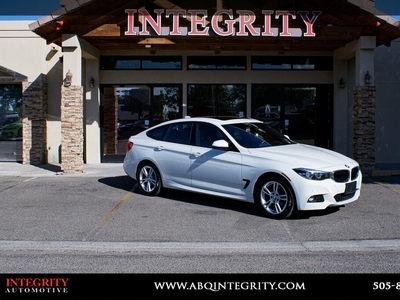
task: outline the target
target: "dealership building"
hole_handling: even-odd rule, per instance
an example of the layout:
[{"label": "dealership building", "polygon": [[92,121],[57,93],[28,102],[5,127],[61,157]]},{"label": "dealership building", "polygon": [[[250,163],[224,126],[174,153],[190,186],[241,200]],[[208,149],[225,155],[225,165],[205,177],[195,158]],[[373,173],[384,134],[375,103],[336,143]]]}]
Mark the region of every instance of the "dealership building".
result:
[{"label": "dealership building", "polygon": [[296,141],[334,150],[356,159],[365,173],[400,175],[400,141],[398,137],[400,104],[400,26],[398,21],[377,10],[373,0],[341,0],[331,1],[309,0],[202,0],[198,1],[168,0],[107,1],[97,0],[60,0],[60,9],[34,21],[0,21],[0,161],[20,161],[24,164],[59,164],[64,173],[81,173],[85,164],[122,162],[125,152],[125,144],[130,135],[164,121],[189,116],[230,116],[255,118],[263,121]]}]

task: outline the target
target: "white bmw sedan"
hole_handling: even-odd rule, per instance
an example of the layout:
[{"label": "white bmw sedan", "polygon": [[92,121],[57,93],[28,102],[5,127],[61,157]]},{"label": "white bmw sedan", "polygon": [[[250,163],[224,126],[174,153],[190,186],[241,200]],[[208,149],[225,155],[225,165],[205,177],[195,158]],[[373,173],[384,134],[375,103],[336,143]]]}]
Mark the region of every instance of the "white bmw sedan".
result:
[{"label": "white bmw sedan", "polygon": [[129,138],[123,166],[126,174],[137,180],[140,191],[144,194],[150,196],[158,195],[163,188],[176,189],[229,198],[256,203],[265,216],[280,219],[289,217],[297,210],[319,210],[335,206],[341,206],[357,200],[360,195],[362,176],[358,163],[352,159],[338,153],[329,150],[294,142],[270,128],[260,121],[252,119],[186,118],[162,123]]}]

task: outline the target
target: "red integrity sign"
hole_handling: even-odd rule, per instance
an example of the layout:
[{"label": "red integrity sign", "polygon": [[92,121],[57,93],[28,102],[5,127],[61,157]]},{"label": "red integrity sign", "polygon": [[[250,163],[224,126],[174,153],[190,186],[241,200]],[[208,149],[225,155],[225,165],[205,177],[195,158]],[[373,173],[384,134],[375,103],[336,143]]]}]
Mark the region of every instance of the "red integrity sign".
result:
[{"label": "red integrity sign", "polygon": [[[155,18],[145,9],[126,9],[128,20],[127,29],[124,35],[141,36],[149,36],[153,35],[162,36],[208,36],[213,32],[219,36],[234,36],[291,37],[315,37],[314,24],[322,11],[312,11],[262,10],[262,16],[258,16],[263,18],[263,26],[258,28],[253,25],[257,19],[257,15],[253,12],[249,10],[236,10],[236,18],[232,9],[225,9],[219,10],[211,16],[211,22],[208,21],[208,10],[196,9],[185,10],[181,9],[154,9]],[[304,21],[305,28],[291,28],[289,22],[299,17]],[[165,18],[172,18],[172,27],[162,27],[162,18],[165,13]],[[190,27],[180,27],[180,17],[184,18],[190,21]],[[281,24],[280,28],[272,27],[272,19],[280,20]],[[135,18],[137,15],[141,23],[141,27],[135,26]]]}]

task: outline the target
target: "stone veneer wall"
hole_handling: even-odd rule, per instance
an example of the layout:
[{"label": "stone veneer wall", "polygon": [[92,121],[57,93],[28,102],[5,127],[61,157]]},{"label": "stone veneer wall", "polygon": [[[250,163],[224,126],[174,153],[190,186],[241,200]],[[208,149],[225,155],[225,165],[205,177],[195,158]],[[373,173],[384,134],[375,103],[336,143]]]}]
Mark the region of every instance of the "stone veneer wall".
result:
[{"label": "stone veneer wall", "polygon": [[41,75],[35,82],[30,83],[24,82],[23,85],[23,114],[22,118],[23,128],[22,157],[22,163],[27,164],[38,165],[46,163],[46,138],[47,102],[47,84],[45,75]]},{"label": "stone veneer wall", "polygon": [[117,154],[117,135],[118,113],[118,103],[117,98],[114,93],[114,89],[105,89],[104,102],[104,127],[103,131],[104,147],[104,154]]},{"label": "stone veneer wall", "polygon": [[369,173],[373,171],[375,167],[375,110],[376,88],[375,86],[368,86],[366,87],[356,87],[354,93],[354,108],[353,112],[354,116],[354,138],[353,147],[354,159],[359,163],[363,173]]},{"label": "stone veneer wall", "polygon": [[83,151],[84,147],[83,126],[83,86],[72,86],[66,87],[62,86],[61,95],[61,168],[64,173],[83,173]]}]

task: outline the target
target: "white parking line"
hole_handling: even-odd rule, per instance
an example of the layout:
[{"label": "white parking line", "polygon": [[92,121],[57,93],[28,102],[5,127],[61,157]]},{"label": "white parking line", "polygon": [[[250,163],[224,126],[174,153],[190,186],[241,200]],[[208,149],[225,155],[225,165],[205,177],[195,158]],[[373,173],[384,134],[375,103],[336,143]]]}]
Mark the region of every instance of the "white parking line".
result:
[{"label": "white parking line", "polygon": [[24,182],[28,182],[37,178],[38,177],[32,177],[34,178],[29,178],[23,181]]}]

